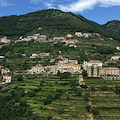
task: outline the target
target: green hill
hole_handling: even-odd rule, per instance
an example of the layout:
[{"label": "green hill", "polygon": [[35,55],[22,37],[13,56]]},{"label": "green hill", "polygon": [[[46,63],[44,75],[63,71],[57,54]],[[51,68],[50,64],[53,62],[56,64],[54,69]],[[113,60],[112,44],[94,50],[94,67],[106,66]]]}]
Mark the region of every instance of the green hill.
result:
[{"label": "green hill", "polygon": [[111,21],[107,22],[104,26],[107,30],[113,33],[118,36],[120,36],[120,21],[116,20]]},{"label": "green hill", "polygon": [[[102,28],[100,25],[92,21],[90,21],[86,19],[82,16],[74,14],[70,12],[63,12],[59,10],[51,9],[47,9],[49,10],[43,10],[35,12],[29,13],[25,15],[16,16],[16,15],[0,17],[0,36],[7,36],[13,38],[17,38],[21,36],[25,36],[30,35],[36,33],[45,34],[49,36],[49,37],[59,35],[64,35],[67,33],[75,33],[76,31],[87,32],[97,32],[107,37],[115,37],[110,33],[103,29]],[[38,29],[40,27],[43,29]]]}]

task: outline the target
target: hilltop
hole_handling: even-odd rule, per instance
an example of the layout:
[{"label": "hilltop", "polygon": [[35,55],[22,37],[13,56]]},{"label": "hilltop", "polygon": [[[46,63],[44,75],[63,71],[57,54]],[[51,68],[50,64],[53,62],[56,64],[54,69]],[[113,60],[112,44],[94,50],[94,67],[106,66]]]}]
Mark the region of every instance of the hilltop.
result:
[{"label": "hilltop", "polygon": [[112,21],[107,22],[104,26],[108,31],[117,35],[118,36],[120,36],[120,21],[116,20],[112,20]]},{"label": "hilltop", "polygon": [[109,32],[104,29],[104,27],[92,21],[90,21],[83,17],[84,16],[74,14],[70,12],[64,12],[59,10],[53,9],[46,9],[48,10],[43,10],[30,13],[24,15],[16,16],[16,15],[0,17],[0,36],[7,36],[13,38],[17,38],[21,36],[26,36],[37,33],[44,34],[45,34],[49,37],[52,37],[57,35],[59,36],[64,35],[67,33],[75,33],[76,31],[87,32],[92,32],[99,33],[104,36],[116,38],[116,36]]}]

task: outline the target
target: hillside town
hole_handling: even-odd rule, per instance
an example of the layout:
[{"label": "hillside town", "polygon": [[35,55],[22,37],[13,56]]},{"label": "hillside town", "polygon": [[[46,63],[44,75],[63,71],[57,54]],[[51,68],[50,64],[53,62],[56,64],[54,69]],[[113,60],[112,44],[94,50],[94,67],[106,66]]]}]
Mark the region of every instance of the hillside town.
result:
[{"label": "hillside town", "polygon": [[[120,20],[110,20],[119,17],[119,4],[116,2],[105,1],[79,0],[75,2],[74,0],[70,1],[67,0],[63,1],[56,1],[32,0],[23,2],[19,0],[18,1],[2,0],[0,3],[1,10],[0,25],[0,120],[120,120],[120,47]],[[78,13],[84,14],[88,17],[93,17],[88,19]],[[42,10],[44,5],[44,8],[52,8]],[[27,13],[28,10],[33,12]],[[87,13],[83,12],[87,9]],[[96,19],[96,21],[92,21],[92,19]],[[91,10],[91,15],[89,10]]]},{"label": "hillside town", "polygon": [[[39,54],[35,53],[31,54],[32,55],[28,57],[31,59],[41,58],[43,59],[49,57],[50,59],[49,63],[54,63],[54,64],[50,66],[51,65],[44,66],[41,64],[36,64],[36,65],[31,67],[31,69],[23,71],[23,73],[21,74],[28,75],[37,74],[41,74],[45,76],[58,74],[57,73],[58,71],[61,73],[68,72],[72,74],[73,75],[82,75],[83,70],[85,70],[87,72],[87,76],[90,77],[102,77],[103,79],[114,80],[119,80],[120,78],[120,72],[119,68],[115,67],[107,68],[108,67],[103,67],[103,64],[105,64],[108,62],[102,63],[101,61],[97,60],[83,61],[83,64],[78,64],[78,60],[69,60],[69,58],[65,58],[61,55],[62,53],[62,51],[58,51],[58,57],[53,59],[51,53],[44,52]],[[20,40],[15,40],[15,42],[14,42],[9,39],[6,38],[8,37],[4,37],[0,38],[1,47],[2,49],[2,45],[10,44],[12,42],[12,44],[15,44],[19,42],[27,42],[31,41],[38,42],[52,42],[55,44],[59,42],[63,43],[68,46],[71,47],[77,47],[77,43],[81,42],[77,39],[73,39],[72,40],[73,36],[72,34],[67,34],[66,36],[62,37],[63,36],[59,37],[57,36],[52,39],[47,39],[47,35],[34,34],[34,35],[23,38],[22,36],[18,39]],[[9,84],[12,80],[11,72],[9,68],[4,68],[4,66],[0,66],[2,77],[1,85]],[[84,38],[95,37],[102,42],[105,41],[103,37],[102,39],[101,36],[99,33],[89,33],[75,32],[75,36],[78,38]],[[120,60],[120,56],[112,56],[109,61],[109,63],[112,63]],[[0,58],[4,60],[5,56],[1,54]],[[119,46],[116,46],[116,49],[120,51]],[[22,54],[22,56],[26,57],[26,54]],[[112,39],[111,37],[110,39]],[[56,61],[57,59],[57,63]]]}]

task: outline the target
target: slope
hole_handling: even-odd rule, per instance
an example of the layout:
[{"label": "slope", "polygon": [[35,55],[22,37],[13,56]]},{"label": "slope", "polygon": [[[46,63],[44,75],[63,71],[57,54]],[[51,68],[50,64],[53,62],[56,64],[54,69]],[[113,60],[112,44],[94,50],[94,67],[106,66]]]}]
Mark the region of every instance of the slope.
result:
[{"label": "slope", "polygon": [[[43,10],[35,12],[29,13],[25,15],[16,16],[16,15],[1,17],[0,20],[0,36],[8,36],[13,38],[17,38],[21,36],[25,36],[30,35],[36,33],[45,34],[49,36],[49,37],[59,35],[64,35],[67,33],[73,33],[77,31],[88,32],[98,32],[103,35],[106,36],[112,36],[112,34],[102,29],[100,25],[94,22],[90,21],[86,19],[82,16],[78,15],[68,12],[63,12],[59,10],[51,9],[47,9],[49,10]],[[43,29],[38,29],[40,27]]]}]

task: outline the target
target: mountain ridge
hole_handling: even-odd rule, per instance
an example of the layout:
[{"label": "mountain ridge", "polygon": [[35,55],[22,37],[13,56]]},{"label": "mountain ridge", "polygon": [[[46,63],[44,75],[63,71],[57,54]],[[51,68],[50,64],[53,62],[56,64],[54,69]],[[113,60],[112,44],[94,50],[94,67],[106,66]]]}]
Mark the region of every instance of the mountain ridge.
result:
[{"label": "mountain ridge", "polygon": [[[54,9],[45,9],[47,10],[42,10],[25,14],[26,15],[21,15],[17,16],[17,15],[8,16],[0,17],[0,36],[7,36],[13,38],[17,38],[21,36],[25,36],[30,35],[36,33],[45,34],[50,37],[55,36],[59,36],[63,35],[63,36],[68,33],[74,33],[78,31],[83,32],[97,32],[103,35],[103,36],[117,38],[115,33],[114,35],[108,31],[106,31],[106,27],[102,26],[97,23],[96,23],[93,21],[88,20],[84,17],[80,15],[71,13],[72,12],[64,12],[60,10]],[[41,27],[42,29],[40,30],[37,28]]]}]

